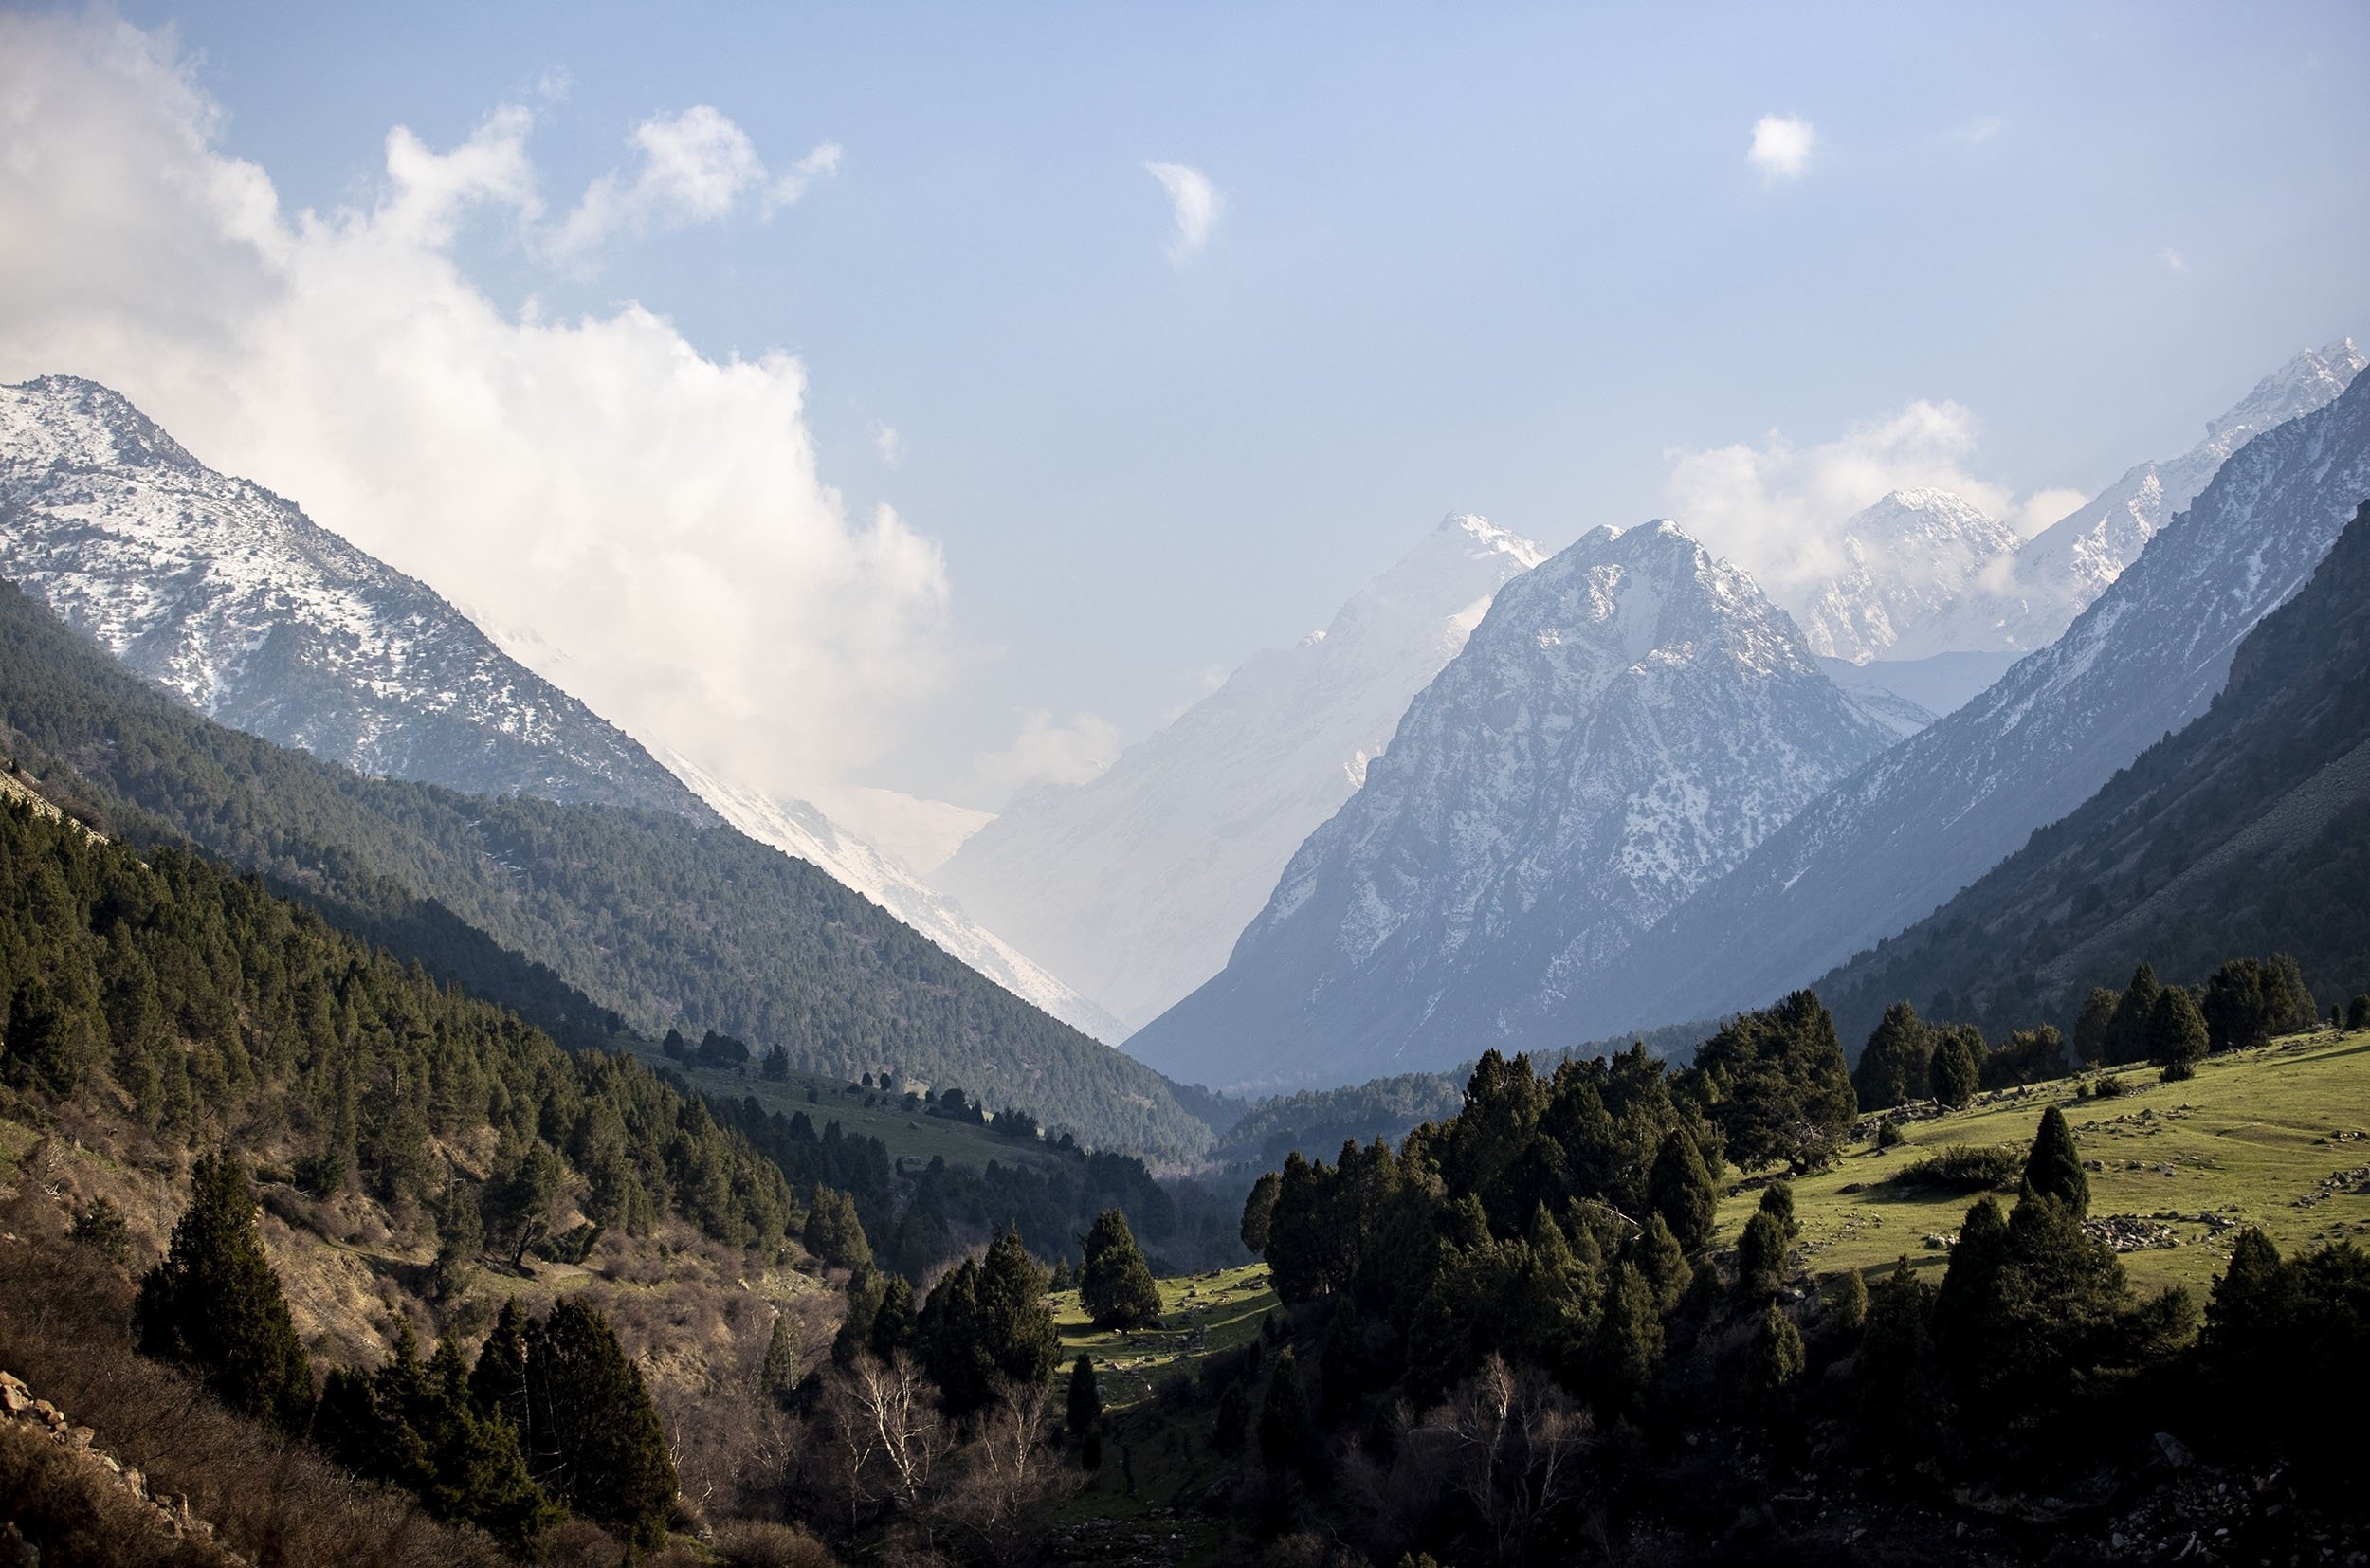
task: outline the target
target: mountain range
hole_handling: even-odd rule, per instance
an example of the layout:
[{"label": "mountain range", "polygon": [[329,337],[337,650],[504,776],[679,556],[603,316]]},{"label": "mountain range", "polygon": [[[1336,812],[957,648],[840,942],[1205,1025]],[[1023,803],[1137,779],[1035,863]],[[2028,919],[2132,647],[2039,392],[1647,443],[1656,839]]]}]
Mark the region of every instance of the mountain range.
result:
[{"label": "mountain range", "polygon": [[1415,700],[1358,792],[1300,848],[1222,973],[1130,1041],[1142,1059],[1221,1085],[1331,1084],[1453,1060],[1481,1044],[1570,1043],[1561,1026],[1571,997],[1664,914],[1895,738],[1824,675],[1796,625],[1744,574],[1664,520],[1630,530],[1598,529],[1504,588],[1462,651]]},{"label": "mountain range", "polygon": [[1459,651],[1502,585],[1544,558],[1542,547],[1475,516],[1451,514],[1409,554],[1347,601],[1326,628],[1290,647],[1259,654],[1166,727],[1127,750],[1091,782],[1030,791],[969,839],[931,880],[979,921],[1129,1024],[1140,1026],[1217,971],[1303,839],[1348,799],[1388,743],[1409,701]]}]

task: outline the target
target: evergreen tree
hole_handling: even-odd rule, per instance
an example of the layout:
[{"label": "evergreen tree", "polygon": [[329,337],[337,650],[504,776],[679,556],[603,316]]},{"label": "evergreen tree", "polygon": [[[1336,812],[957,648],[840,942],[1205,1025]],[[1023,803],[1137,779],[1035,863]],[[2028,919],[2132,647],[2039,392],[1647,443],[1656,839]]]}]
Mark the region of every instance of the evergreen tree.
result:
[{"label": "evergreen tree", "polygon": [[1771,1182],[1763,1188],[1758,1205],[1758,1212],[1768,1214],[1778,1222],[1783,1234],[1790,1240],[1800,1232],[1796,1222],[1793,1191],[1790,1182],[1778,1180]]},{"label": "evergreen tree", "polygon": [[1277,1358],[1257,1421],[1257,1443],[1263,1462],[1272,1473],[1304,1466],[1311,1458],[1311,1421],[1306,1396],[1302,1385],[1295,1353],[1287,1347]]},{"label": "evergreen tree", "polygon": [[526,1251],[547,1236],[563,1172],[554,1150],[538,1139],[513,1149],[499,1164],[494,1176],[486,1184],[482,1196],[483,1234],[491,1245],[510,1254],[511,1267],[521,1270]]},{"label": "evergreen tree", "polygon": [[431,1207],[436,1222],[438,1243],[430,1279],[431,1293],[441,1301],[457,1301],[466,1287],[484,1239],[479,1199],[465,1181],[456,1176],[450,1177]]},{"label": "evergreen tree", "polygon": [[1160,1304],[1159,1292],[1121,1211],[1113,1207],[1101,1212],[1082,1244],[1084,1258],[1081,1272],[1081,1299],[1097,1331],[1158,1326]]},{"label": "evergreen tree", "polygon": [[2059,1107],[2051,1106],[2043,1115],[2023,1173],[2024,1191],[2067,1204],[2076,1218],[2087,1216],[2089,1188],[2069,1126]]},{"label": "evergreen tree", "polygon": [[1869,1297],[1864,1332],[1854,1362],[1853,1381],[1861,1420],[1877,1452],[1898,1458],[1905,1440],[1920,1432],[1931,1416],[1931,1401],[1924,1397],[1923,1372],[1931,1351],[1930,1326],[1934,1308],[1935,1289],[1917,1277],[1905,1254],[1890,1276]]},{"label": "evergreen tree", "polygon": [[1246,1200],[1240,1229],[1240,1237],[1246,1249],[1255,1256],[1265,1255],[1268,1246],[1271,1221],[1275,1210],[1281,1183],[1278,1174],[1271,1171],[1264,1173],[1258,1177]]},{"label": "evergreen tree", "polygon": [[2162,1068],[2165,1082],[2181,1081],[2195,1076],[2196,1065],[2208,1054],[2209,1039],[2205,1022],[2186,990],[2179,986],[2161,989],[2152,1010],[2148,1037],[2150,1060]]},{"label": "evergreen tree", "polygon": [[885,1362],[891,1359],[897,1351],[909,1348],[915,1343],[917,1327],[914,1296],[910,1283],[901,1275],[885,1276],[879,1303],[873,1313],[866,1338],[866,1347],[874,1357]]},{"label": "evergreen tree", "polygon": [[1058,1365],[1059,1344],[1051,1309],[1046,1299],[1048,1275],[1029,1254],[1016,1230],[1009,1228],[994,1238],[981,1264],[978,1296],[985,1344],[998,1373],[1017,1383],[1032,1386],[1048,1382]]},{"label": "evergreen tree", "polygon": [[820,1186],[813,1193],[802,1239],[805,1248],[828,1267],[853,1269],[873,1264],[873,1257],[852,1197],[848,1193]]},{"label": "evergreen tree", "polygon": [[662,1427],[638,1369],[626,1355],[604,1316],[580,1299],[556,1303],[549,1316],[526,1331],[530,1462],[536,1476],[577,1511],[644,1548],[660,1544],[676,1492],[677,1477]]},{"label": "evergreen tree", "polygon": [[1828,1305],[1840,1326],[1847,1330],[1857,1330],[1864,1327],[1869,1310],[1869,1299],[1865,1280],[1858,1269],[1850,1269],[1837,1276],[1829,1293]]},{"label": "evergreen tree", "polygon": [[1927,1097],[1928,1062],[1933,1048],[1933,1034],[1907,1001],[1890,1004],[1865,1046],[1851,1076],[1861,1109],[1881,1110]]},{"label": "evergreen tree", "polygon": [[1776,1293],[1784,1267],[1787,1243],[1782,1224],[1767,1211],[1759,1211],[1749,1218],[1739,1240],[1738,1256],[1740,1292],[1753,1300]]},{"label": "evergreen tree", "polygon": [[2370,1029],[2370,994],[2357,994],[2347,1005],[2345,1016],[2344,1027],[2349,1032]]},{"label": "evergreen tree", "polygon": [[470,1405],[482,1415],[500,1414],[523,1435],[529,1431],[531,1413],[527,1388],[527,1318],[515,1296],[506,1299],[472,1369],[469,1381]]},{"label": "evergreen tree", "polygon": [[1674,1236],[1659,1213],[1653,1213],[1638,1236],[1634,1248],[1635,1262],[1649,1285],[1658,1311],[1667,1312],[1679,1302],[1692,1280],[1693,1271]]},{"label": "evergreen tree", "polygon": [[2106,1027],[2104,1064],[2118,1067],[2148,1059],[2152,1018],[2161,987],[2151,965],[2142,961],[2135,970],[2132,980],[2122,994]]},{"label": "evergreen tree", "polygon": [[775,1318],[760,1375],[760,1390],[777,1400],[785,1399],[797,1386],[804,1376],[799,1327],[790,1314],[777,1312]]},{"label": "evergreen tree", "polygon": [[1697,1049],[1693,1071],[1705,1090],[1700,1103],[1724,1134],[1726,1158],[1746,1170],[1780,1161],[1798,1174],[1823,1169],[1837,1157],[1853,1122],[1858,1105],[1831,1014],[1813,991],[1794,992],[1775,1008],[1739,1015]]},{"label": "evergreen tree", "polygon": [[1802,1337],[1789,1317],[1773,1301],[1767,1307],[1745,1356],[1744,1381],[1749,1399],[1765,1412],[1774,1413],[1785,1406],[1798,1389],[1807,1364]]},{"label": "evergreen tree", "polygon": [[1102,1414],[1102,1403],[1094,1366],[1089,1355],[1082,1351],[1074,1363],[1067,1390],[1066,1408],[1066,1427],[1071,1437],[1082,1439],[1099,1427]]},{"label": "evergreen tree", "polygon": [[1718,1190],[1691,1135],[1682,1126],[1673,1126],[1663,1138],[1649,1178],[1649,1202],[1682,1249],[1690,1253],[1700,1250],[1710,1239],[1717,1220]]},{"label": "evergreen tree", "polygon": [[191,1202],[174,1228],[167,1256],[141,1280],[133,1321],[138,1347],[145,1355],[189,1366],[219,1399],[292,1435],[303,1432],[315,1398],[310,1369],[274,1271],[255,1231],[255,1199],[235,1154],[202,1155],[192,1167]]},{"label": "evergreen tree", "polygon": [[1634,1265],[1625,1261],[1615,1267],[1606,1293],[1594,1360],[1602,1403],[1609,1412],[1624,1409],[1644,1393],[1660,1360],[1664,1346],[1664,1329],[1648,1281]]},{"label": "evergreen tree", "polygon": [[1970,1039],[1971,1030],[1965,1025],[1943,1030],[1934,1048],[1928,1068],[1932,1097],[1945,1108],[1958,1109],[1969,1104],[1980,1082],[1980,1061],[1976,1048],[1980,1037]]},{"label": "evergreen tree", "polygon": [[2106,1060],[2110,1024],[2121,999],[2121,994],[2109,988],[2098,987],[2091,990],[2079,1014],[2074,1032],[2075,1054],[2085,1066],[2097,1067]]}]

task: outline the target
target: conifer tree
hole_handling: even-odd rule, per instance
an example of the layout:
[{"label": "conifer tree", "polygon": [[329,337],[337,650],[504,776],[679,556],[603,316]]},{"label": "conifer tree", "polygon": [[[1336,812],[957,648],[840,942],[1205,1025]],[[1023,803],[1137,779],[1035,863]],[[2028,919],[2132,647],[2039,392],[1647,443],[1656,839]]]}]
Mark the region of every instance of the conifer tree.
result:
[{"label": "conifer tree", "polygon": [[1652,1213],[1637,1238],[1634,1248],[1635,1262],[1650,1286],[1658,1311],[1667,1312],[1678,1303],[1691,1282],[1693,1271],[1678,1243],[1660,1213]]},{"label": "conifer tree", "polygon": [[1784,1236],[1791,1240],[1800,1232],[1796,1222],[1793,1190],[1789,1182],[1778,1180],[1771,1182],[1762,1189],[1758,1205],[1758,1212],[1768,1214],[1778,1221]]},{"label": "conifer tree", "polygon": [[1121,1211],[1113,1208],[1101,1211],[1082,1244],[1084,1256],[1080,1285],[1082,1301],[1096,1330],[1127,1329],[1158,1325],[1160,1303],[1158,1290]]},{"label": "conifer tree", "polygon": [[2091,990],[2078,1016],[2073,1036],[2076,1055],[2085,1066],[2097,1067],[2106,1059],[2109,1027],[2122,994],[2110,988],[2097,987]]},{"label": "conifer tree", "polygon": [[525,1252],[546,1237],[563,1173],[555,1152],[538,1138],[508,1153],[482,1194],[483,1232],[490,1244],[509,1254],[513,1269],[522,1269]]},{"label": "conifer tree", "polygon": [[1269,1470],[1278,1473],[1308,1463],[1312,1422],[1294,1351],[1286,1347],[1278,1358],[1257,1420],[1257,1441],[1262,1460]]},{"label": "conifer tree", "polygon": [[527,1394],[527,1318],[515,1296],[506,1299],[470,1373],[469,1390],[471,1406],[482,1414],[499,1413],[524,1436],[529,1431],[530,1409]]},{"label": "conifer tree", "polygon": [[795,1321],[787,1313],[777,1313],[775,1318],[760,1375],[761,1391],[778,1400],[785,1398],[799,1383],[803,1376],[800,1332]]},{"label": "conifer tree", "polygon": [[901,1275],[890,1275],[885,1278],[880,1300],[866,1337],[866,1347],[874,1357],[885,1362],[891,1359],[898,1350],[911,1348],[916,1337],[916,1316],[913,1291],[909,1283]]},{"label": "conifer tree", "polygon": [[168,1255],[142,1279],[135,1308],[135,1334],[142,1354],[189,1366],[223,1402],[293,1435],[303,1431],[315,1398],[310,1369],[277,1278],[255,1231],[255,1202],[244,1170],[233,1153],[201,1155],[192,1167],[191,1202],[173,1230]]},{"label": "conifer tree", "polygon": [[479,1198],[458,1176],[450,1177],[431,1207],[436,1222],[438,1246],[430,1276],[431,1291],[438,1300],[456,1301],[468,1285],[475,1261],[484,1241]]},{"label": "conifer tree", "polygon": [[1967,1029],[1963,1026],[1944,1030],[1936,1045],[1928,1067],[1932,1097],[1945,1108],[1958,1109],[1969,1104],[1980,1082],[1980,1063]]},{"label": "conifer tree", "polygon": [[2203,1018],[2185,988],[2172,987],[2160,990],[2150,1016],[2148,1058],[2163,1069],[2163,1081],[2172,1082],[2193,1078],[2197,1064],[2204,1059],[2209,1049],[2209,1034]]},{"label": "conifer tree", "polygon": [[1869,1310],[1869,1299],[1864,1277],[1858,1269],[1849,1269],[1838,1275],[1829,1292],[1828,1304],[1839,1325],[1848,1330],[1859,1330],[1865,1325]]},{"label": "conifer tree", "polygon": [[818,1187],[812,1195],[802,1241],[806,1249],[829,1267],[854,1269],[873,1263],[871,1251],[850,1194],[826,1187]]},{"label": "conifer tree", "polygon": [[1270,1239],[1270,1227],[1281,1185],[1281,1177],[1270,1170],[1258,1177],[1246,1200],[1240,1229],[1240,1237],[1247,1249],[1256,1256],[1265,1255]]},{"label": "conifer tree", "polygon": [[2024,1169],[2023,1183],[2025,1191],[2067,1204],[2076,1218],[2087,1216],[2089,1188],[2069,1126],[2059,1107],[2051,1106],[2043,1115]]},{"label": "conifer tree", "polygon": [[1800,1334],[1789,1317],[1773,1301],[1767,1307],[1747,1351],[1744,1377],[1748,1396],[1765,1412],[1775,1413],[1787,1403],[1800,1384],[1806,1365],[1805,1348]]},{"label": "conifer tree", "polygon": [[2106,1027],[2104,1062],[2115,1067],[2148,1059],[2152,1018],[2158,998],[2162,989],[2151,965],[2142,961],[2135,970],[2132,980],[2122,994]]},{"label": "conifer tree", "polygon": [[1851,1076],[1861,1109],[1881,1110],[1927,1097],[1928,1062],[1933,1048],[1933,1033],[1907,1001],[1890,1004],[1865,1046]]},{"label": "conifer tree", "polygon": [[604,1316],[580,1299],[559,1301],[546,1319],[526,1330],[530,1459],[534,1471],[578,1513],[614,1530],[634,1544],[647,1547],[660,1543],[677,1488],[677,1477],[661,1425],[638,1369],[625,1354]]},{"label": "conifer tree", "polygon": [[1717,1216],[1718,1190],[1692,1137],[1684,1127],[1674,1126],[1664,1136],[1649,1177],[1649,1202],[1684,1252],[1699,1251],[1711,1237]]},{"label": "conifer tree", "polygon": [[1746,1297],[1756,1299],[1774,1294],[1778,1288],[1787,1250],[1787,1242],[1782,1223],[1766,1210],[1757,1212],[1747,1221],[1738,1245],[1739,1291]]},{"label": "conifer tree", "polygon": [[1082,1439],[1100,1426],[1102,1404],[1093,1362],[1089,1355],[1082,1351],[1073,1365],[1066,1396],[1066,1426],[1071,1437]]},{"label": "conifer tree", "polygon": [[2370,1029],[2370,994],[2356,994],[2347,1005],[2343,1028],[2350,1032]]},{"label": "conifer tree", "polygon": [[1905,1253],[1888,1278],[1869,1297],[1865,1328],[1854,1362],[1853,1378],[1860,1416],[1880,1452],[1897,1453],[1896,1446],[1923,1424],[1923,1370],[1930,1355],[1935,1290],[1917,1276]]},{"label": "conifer tree", "polygon": [[1607,1292],[1599,1325],[1595,1364],[1605,1406],[1610,1410],[1621,1410],[1641,1395],[1650,1380],[1664,1349],[1664,1330],[1648,1281],[1634,1265],[1626,1261],[1615,1266]]},{"label": "conifer tree", "polygon": [[1049,1275],[1028,1252],[1016,1229],[1006,1229],[991,1245],[980,1267],[978,1296],[985,1343],[997,1371],[1018,1384],[1046,1384],[1058,1365],[1059,1344],[1051,1309],[1045,1298]]},{"label": "conifer tree", "polygon": [[1248,1413],[1243,1378],[1239,1377],[1229,1382],[1221,1394],[1216,1409],[1212,1431],[1212,1447],[1223,1455],[1239,1451],[1245,1437]]}]

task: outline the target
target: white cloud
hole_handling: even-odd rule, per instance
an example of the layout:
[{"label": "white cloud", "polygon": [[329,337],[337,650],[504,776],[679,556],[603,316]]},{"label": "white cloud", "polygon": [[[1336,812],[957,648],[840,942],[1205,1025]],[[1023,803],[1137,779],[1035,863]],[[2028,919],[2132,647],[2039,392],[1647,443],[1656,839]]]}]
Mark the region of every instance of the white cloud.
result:
[{"label": "white cloud", "polygon": [[[293,497],[319,520],[483,613],[490,629],[624,728],[731,777],[783,794],[845,778],[893,745],[948,672],[947,581],[939,549],[884,507],[857,520],[820,476],[805,415],[805,370],[789,355],[719,360],[702,356],[664,318],[632,302],[573,321],[505,314],[460,271],[448,248],[458,222],[475,210],[537,221],[526,111],[500,109],[464,144],[440,153],[401,129],[389,136],[386,178],[369,207],[323,213],[283,211],[265,172],[218,150],[221,117],[165,43],[121,23],[0,12],[0,380],[72,372],[117,386],[209,463]],[[600,227],[696,219],[748,189],[743,137],[695,111],[637,129],[642,170],[610,185]]]},{"label": "white cloud", "polygon": [[778,178],[771,179],[751,139],[738,125],[712,106],[699,105],[673,116],[653,117],[637,126],[628,140],[639,157],[631,175],[617,171],[598,177],[544,246],[556,257],[582,259],[618,233],[642,234],[723,219],[752,191],[762,191],[761,208],[767,213],[801,199],[814,179],[836,173],[843,155],[838,144],[826,141]]},{"label": "white cloud", "polygon": [[2158,252],[2158,257],[2171,272],[2176,274],[2184,273],[2188,268],[2188,264],[2183,254],[2176,248],[2164,247]]},{"label": "white cloud", "polygon": [[1206,245],[1225,204],[1221,194],[1204,173],[1184,164],[1150,161],[1143,167],[1160,183],[1170,199],[1173,212],[1173,229],[1167,251],[1172,263],[1180,265]]},{"label": "white cloud", "polygon": [[1765,180],[1795,179],[1806,173],[1817,137],[1811,122],[1795,117],[1771,115],[1762,117],[1754,126],[1747,159],[1762,171]]},{"label": "white cloud", "polygon": [[876,423],[873,427],[873,441],[880,459],[885,467],[896,468],[902,461],[902,437],[895,428],[884,423]]},{"label": "white cloud", "polygon": [[1741,444],[1711,449],[1673,449],[1666,492],[1677,520],[1711,550],[1745,567],[1767,586],[1779,590],[1832,575],[1841,568],[1840,524],[1894,489],[1928,487],[1951,491],[2029,536],[2088,498],[2069,490],[2044,490],[2020,502],[2010,488],[1973,473],[1968,465],[1976,447],[1976,419],[1956,403],[1920,400],[1885,418],[1855,425],[1834,441],[1802,448],[1774,430],[1760,446]]},{"label": "white cloud", "polygon": [[979,755],[973,766],[974,784],[981,799],[1003,799],[1030,785],[1081,783],[1105,771],[1120,750],[1117,727],[1092,713],[1078,713],[1066,723],[1057,722],[1050,712],[1039,710],[1023,713],[1019,732],[1007,747]]},{"label": "white cloud", "polygon": [[1957,129],[1950,134],[1956,139],[1971,145],[1978,145],[1992,139],[2005,127],[2005,120],[1998,117],[1982,117]]}]

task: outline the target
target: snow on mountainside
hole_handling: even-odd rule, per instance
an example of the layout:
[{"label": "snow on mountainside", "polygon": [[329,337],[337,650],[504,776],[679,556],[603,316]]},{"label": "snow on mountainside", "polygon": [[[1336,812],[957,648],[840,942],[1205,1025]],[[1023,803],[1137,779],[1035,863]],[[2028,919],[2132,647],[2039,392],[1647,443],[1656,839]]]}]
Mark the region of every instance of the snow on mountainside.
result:
[{"label": "snow on mountainside", "polygon": [[1946,612],[1909,631],[1887,656],[1907,659],[1953,649],[1996,648],[2028,651],[2048,646],[2139,556],[2150,538],[2197,499],[2233,451],[2256,435],[2320,409],[2335,399],[2364,366],[2364,356],[2349,337],[2297,356],[2265,378],[2236,407],[2208,424],[2205,439],[2179,458],[2141,464],[2095,498],[2026,542],[2012,557],[1976,578]]},{"label": "snow on mountainside", "polygon": [[879,905],[982,975],[1072,1027],[1105,1043],[1115,1043],[1127,1031],[1110,1015],[976,923],[946,898],[931,889],[896,860],[842,830],[810,802],[776,799],[720,779],[680,756],[668,753],[665,758],[682,779],[733,826],[750,837],[814,866]]},{"label": "snow on mountainside", "polygon": [[1729,875],[1704,889],[1637,945],[1618,989],[1600,997],[1581,1027],[1595,1033],[1760,1004],[1920,920],[2023,844],[2032,832],[2080,806],[2146,747],[2203,711],[2223,683],[2238,642],[2307,579],[2370,489],[2370,374],[2359,374],[2339,399],[2241,446],[2184,514],[2165,527],[2053,645],[2022,660],[1974,702],[1906,741],[1809,808]]},{"label": "snow on mountainside", "polygon": [[1170,1072],[1219,1085],[1335,1084],[1449,1063],[1489,1045],[1526,1048],[1577,1041],[1559,1016],[1663,913],[1736,862],[1812,798],[1890,743],[1894,732],[1863,713],[1821,672],[1796,627],[1741,571],[1716,559],[1670,522],[1596,531],[1505,587],[1464,649],[1415,700],[1358,793],[1302,846],[1222,974],[1133,1038],[1130,1051]]},{"label": "snow on mountainside", "polygon": [[257,485],[210,471],[118,394],[87,380],[55,375],[0,389],[0,575],[14,580],[129,666],[223,723],[378,775],[436,782],[470,793],[637,806],[714,821],[708,809],[629,738],[503,653],[446,599],[310,521],[296,506]]},{"label": "snow on mountainside", "polygon": [[1806,595],[1786,597],[1814,653],[1861,663],[1888,654],[1938,616],[1993,563],[2014,556],[2023,540],[2013,530],[1988,517],[1965,499],[1936,488],[1893,490],[1845,522],[1839,541],[1847,561],[1843,572]]},{"label": "snow on mountainside", "polygon": [[979,921],[1131,1024],[1142,1024],[1216,972],[1302,840],[1348,798],[1388,741],[1409,701],[1456,654],[1502,585],[1544,558],[1540,546],[1474,516],[1450,516],[1399,562],[1347,601],[1328,628],[1290,648],[1259,654],[1163,730],[1130,748],[1092,782],[1030,791],[971,838],[931,880]]}]

